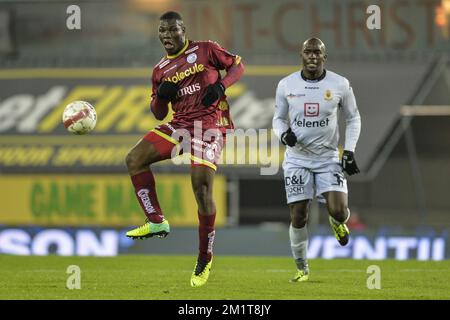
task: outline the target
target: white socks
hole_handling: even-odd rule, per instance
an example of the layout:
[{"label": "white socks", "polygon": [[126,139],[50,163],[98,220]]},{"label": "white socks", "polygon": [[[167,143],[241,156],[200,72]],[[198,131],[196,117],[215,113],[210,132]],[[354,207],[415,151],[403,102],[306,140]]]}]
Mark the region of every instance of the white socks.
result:
[{"label": "white socks", "polygon": [[302,228],[294,228],[291,223],[289,230],[289,234],[292,254],[296,262],[298,270],[308,269],[307,258],[308,234],[306,225]]}]

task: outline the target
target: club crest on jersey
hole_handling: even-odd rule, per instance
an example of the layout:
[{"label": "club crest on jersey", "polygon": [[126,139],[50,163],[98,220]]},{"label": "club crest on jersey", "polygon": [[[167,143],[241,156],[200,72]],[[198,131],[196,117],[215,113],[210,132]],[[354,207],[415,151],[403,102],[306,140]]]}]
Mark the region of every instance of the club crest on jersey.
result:
[{"label": "club crest on jersey", "polygon": [[333,99],[332,92],[330,90],[326,90],[325,92],[324,99],[327,101],[329,101]]},{"label": "club crest on jersey", "polygon": [[197,55],[194,53],[190,54],[189,54],[186,59],[188,61],[186,62],[193,63],[197,60]]}]

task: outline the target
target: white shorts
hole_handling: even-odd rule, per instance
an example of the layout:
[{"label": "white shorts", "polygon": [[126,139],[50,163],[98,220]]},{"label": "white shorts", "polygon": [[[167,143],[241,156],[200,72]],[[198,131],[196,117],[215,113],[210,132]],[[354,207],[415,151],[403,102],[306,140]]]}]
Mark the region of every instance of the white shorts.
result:
[{"label": "white shorts", "polygon": [[348,193],[347,188],[347,182],[340,164],[337,160],[332,158],[323,160],[303,160],[290,157],[286,157],[283,163],[284,177],[285,187],[288,204],[304,200],[311,199],[317,196],[319,202],[325,202],[325,199],[321,195],[326,192],[333,191]]}]

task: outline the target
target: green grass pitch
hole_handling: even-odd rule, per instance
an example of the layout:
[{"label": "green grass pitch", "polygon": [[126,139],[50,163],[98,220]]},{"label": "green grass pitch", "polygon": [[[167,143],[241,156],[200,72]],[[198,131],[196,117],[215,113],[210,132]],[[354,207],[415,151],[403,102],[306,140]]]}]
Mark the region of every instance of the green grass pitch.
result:
[{"label": "green grass pitch", "polygon": [[[345,299],[450,299],[450,261],[433,262],[385,260],[381,261],[337,259],[333,260],[310,260],[310,281],[303,283],[289,283],[289,279],[293,276],[295,269],[292,259],[285,257],[244,257],[216,256],[213,263],[212,273],[207,284],[199,288],[191,288],[189,282],[190,277],[195,261],[195,256],[163,256],[141,255],[102,258],[96,257],[29,257],[0,255],[0,299],[118,299],[211,300],[233,299],[244,300]],[[65,287],[69,276],[66,272],[68,265],[78,265],[81,270],[81,289],[70,290]],[[368,274],[366,269],[371,265],[378,265],[381,271],[381,289],[367,289]]]}]

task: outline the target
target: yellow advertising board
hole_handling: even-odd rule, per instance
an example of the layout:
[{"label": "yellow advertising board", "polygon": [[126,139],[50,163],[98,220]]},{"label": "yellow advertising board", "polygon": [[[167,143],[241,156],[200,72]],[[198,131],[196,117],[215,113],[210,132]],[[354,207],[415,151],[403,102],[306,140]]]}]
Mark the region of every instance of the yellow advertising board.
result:
[{"label": "yellow advertising board", "polygon": [[[140,225],[144,222],[145,216],[137,201],[135,193],[129,177],[125,175],[2,175],[0,179],[0,224],[7,225],[67,226],[95,226],[126,227]],[[190,176],[181,174],[163,174],[155,176],[159,201],[165,216],[173,226],[196,226],[198,223],[196,202],[192,190]],[[226,179],[222,176],[216,176],[214,186],[214,194],[217,210],[216,225],[220,226],[226,224]]]}]

